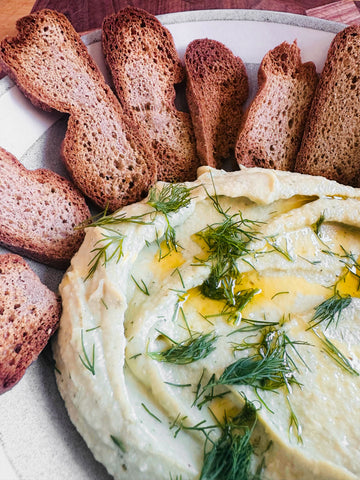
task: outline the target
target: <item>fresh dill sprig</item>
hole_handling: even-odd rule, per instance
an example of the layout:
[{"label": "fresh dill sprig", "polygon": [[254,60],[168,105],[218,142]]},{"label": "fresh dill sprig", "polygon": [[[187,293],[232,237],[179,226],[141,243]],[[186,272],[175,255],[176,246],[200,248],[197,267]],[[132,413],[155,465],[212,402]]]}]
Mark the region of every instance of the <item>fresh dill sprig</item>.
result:
[{"label": "fresh dill sprig", "polygon": [[157,212],[161,212],[165,215],[179,210],[186,207],[190,204],[191,200],[190,194],[192,189],[182,184],[172,183],[164,185],[160,190],[153,186],[150,190],[147,203],[154,208]]},{"label": "fresh dill sprig", "polygon": [[143,219],[150,214],[148,213],[127,217],[125,213],[116,212],[112,214],[108,212],[108,206],[103,211],[87,220],[76,227],[78,229],[84,229],[98,227],[102,227],[117,226],[124,223],[132,223],[145,225],[152,223]]},{"label": "fresh dill sprig", "polygon": [[202,382],[205,372],[204,369],[196,386],[195,393],[194,391],[195,397],[192,406],[196,406],[200,411],[204,405],[212,401],[217,398],[221,398],[225,396],[229,393],[229,390],[225,390],[217,393],[215,393],[216,382],[215,381],[215,374],[212,375],[207,383],[203,385]]},{"label": "fresh dill sprig", "polygon": [[[260,341],[248,342],[245,340],[240,344],[234,344],[234,350],[254,350],[248,356],[240,358],[226,367],[218,379],[213,374],[207,383],[203,385],[204,370],[198,383],[193,404],[200,408],[205,404],[211,401],[218,396],[224,396],[227,392],[220,391],[220,393],[215,389],[219,386],[234,385],[246,385],[254,388],[257,395],[259,390],[266,390],[275,391],[285,386],[289,393],[291,393],[293,384],[302,387],[295,375],[299,370],[295,361],[291,355],[291,351],[295,353],[297,357],[306,368],[308,367],[297,349],[297,345],[309,345],[307,342],[291,340],[284,331],[272,327],[264,328]],[[262,399],[258,395],[260,402],[267,408],[268,408]],[[262,330],[265,326],[261,326],[258,330]]]},{"label": "fresh dill sprig", "polygon": [[215,417],[219,428],[221,429],[221,435],[217,441],[212,441],[209,435],[206,435],[203,464],[199,480],[220,480],[224,479],[231,480],[251,480],[253,477],[250,471],[251,461],[254,451],[251,442],[251,438],[256,422],[256,409],[252,403],[246,400],[245,406],[239,415],[231,419],[224,417],[224,421],[220,423]]},{"label": "fresh dill sprig", "polygon": [[182,208],[186,208],[190,204],[191,200],[190,194],[192,189],[182,184],[170,183],[164,185],[161,190],[154,187],[150,189],[147,203],[157,212],[161,213],[164,215],[167,225],[164,234],[165,242],[167,247],[167,251],[165,255],[163,255],[160,248],[160,260],[174,250],[177,251],[180,246],[176,240],[175,228],[170,223],[168,215],[176,212]]},{"label": "fresh dill sprig", "polygon": [[148,296],[150,296],[150,294],[147,286],[143,280],[141,280],[142,286],[137,282],[133,275],[131,275],[131,277],[135,284],[139,289],[141,292]]},{"label": "fresh dill sprig", "polygon": [[[227,322],[236,325],[242,320],[242,311],[261,290],[257,288],[252,288],[241,290],[235,292],[235,284],[231,284],[231,279],[225,278],[221,280],[221,281],[216,290],[216,299],[226,301],[222,309],[219,313],[215,313],[203,316],[207,319],[221,316],[226,318]],[[205,287],[204,283],[201,287]]]},{"label": "fresh dill sprig", "polygon": [[344,309],[348,307],[352,301],[352,297],[347,294],[342,296],[335,287],[333,295],[320,304],[315,308],[315,312],[309,323],[310,323],[310,327],[307,329],[312,329],[321,323],[326,323],[325,328],[326,330],[333,323],[337,324],[339,320]]},{"label": "fresh dill sprig", "polygon": [[[254,478],[250,471],[251,460],[253,455],[253,448],[250,440],[257,421],[257,411],[255,406],[243,394],[245,402],[244,406],[237,416],[229,418],[225,413],[223,421],[219,421],[211,410],[209,410],[215,421],[215,425],[208,425],[204,420],[193,426],[186,426],[187,417],[180,417],[180,413],[175,419],[170,426],[170,430],[174,430],[174,437],[176,438],[180,431],[194,431],[202,433],[205,436],[203,466],[200,474],[199,480],[253,480]],[[215,440],[212,439],[212,432],[216,429],[220,430],[220,436]]]},{"label": "fresh dill sprig", "polygon": [[[107,264],[112,259],[116,257],[116,261],[118,262],[122,255],[122,246],[125,236],[114,228],[120,224],[129,223],[144,225],[150,224],[151,222],[144,220],[148,213],[136,216],[127,217],[125,213],[117,214],[108,214],[108,210],[106,207],[105,210],[98,215],[94,216],[89,220],[80,225],[78,228],[88,229],[89,228],[101,227],[104,231],[102,234],[102,238],[96,242],[94,247],[90,252],[95,254],[89,263],[89,270],[85,279],[86,280],[93,276],[98,266]],[[108,250],[112,245],[116,245],[113,253],[109,255]]]},{"label": "fresh dill sprig", "polygon": [[233,295],[233,298],[228,299],[222,311],[222,315],[227,316],[227,321],[236,325],[239,323],[242,317],[241,314],[242,310],[251,302],[255,295],[260,294],[261,290],[257,288],[250,288],[248,289],[240,290]]},{"label": "fresh dill sprig", "polygon": [[288,395],[286,398],[288,405],[290,413],[289,418],[289,437],[292,433],[294,434],[296,438],[298,443],[302,444],[303,443],[302,432],[302,427],[294,410],[292,406]]},{"label": "fresh dill sprig", "polygon": [[185,284],[181,273],[178,267],[177,266],[171,274],[172,277],[176,272],[178,275],[183,289],[184,288],[185,290]]},{"label": "fresh dill sprig", "polygon": [[185,388],[190,387],[193,385],[191,384],[178,384],[171,382],[164,381],[164,383],[170,386],[181,388]]},{"label": "fresh dill sprig", "polygon": [[117,437],[113,435],[110,435],[110,437],[116,446],[124,453],[126,453],[126,449],[122,440]]},{"label": "fresh dill sprig", "polygon": [[279,321],[270,322],[265,320],[261,320],[246,318],[243,317],[241,320],[241,326],[235,330],[232,331],[227,335],[230,336],[237,333],[252,332],[260,331],[267,328],[271,327],[275,327],[279,325]]},{"label": "fresh dill sprig", "polygon": [[285,248],[281,247],[276,241],[276,238],[273,236],[268,236],[270,237],[266,237],[266,241],[274,250],[282,255],[289,261],[293,262],[294,260],[287,248],[287,244]]},{"label": "fresh dill sprig", "polygon": [[79,353],[79,357],[81,362],[86,369],[91,372],[92,375],[95,375],[95,344],[93,344],[92,352],[92,356],[91,361],[86,351],[84,343],[83,330],[82,328],[81,333],[81,342],[83,354],[83,358]]},{"label": "fresh dill sprig", "polygon": [[[122,247],[125,236],[121,233],[115,230],[111,229],[107,227],[103,227],[106,231],[101,233],[103,238],[98,240],[93,248],[90,253],[94,253],[93,257],[88,264],[89,270],[85,278],[85,281],[93,276],[99,265],[106,265],[111,260],[115,257],[117,264],[119,261],[123,254]],[[114,245],[115,247],[113,251],[109,256],[109,248]]]},{"label": "fresh dill sprig", "polygon": [[320,229],[325,220],[325,216],[323,212],[315,223],[314,221],[314,223],[311,226],[311,227],[318,238],[320,235]]},{"label": "fresh dill sprig", "polygon": [[257,350],[254,354],[240,358],[225,368],[219,379],[215,381],[215,385],[248,385],[257,389],[270,390],[276,390],[283,386],[287,387],[288,391],[291,391],[290,384],[295,384],[300,385],[295,376],[298,369],[293,359],[289,354],[288,347],[290,346],[294,349],[299,342],[291,341],[285,332],[275,329],[269,329],[263,336],[260,342],[251,345]]},{"label": "fresh dill sprig", "polygon": [[342,252],[343,250],[343,255],[340,255],[340,262],[344,264],[345,268],[345,272],[339,279],[337,283],[338,284],[346,279],[347,275],[350,274],[356,277],[358,281],[358,286],[357,288],[359,291],[360,287],[360,265],[356,259],[354,254],[351,252],[346,251],[346,249],[342,246],[341,245]]},{"label": "fresh dill sprig", "polygon": [[238,272],[236,261],[240,256],[250,253],[248,245],[251,241],[257,239],[258,232],[254,230],[254,226],[258,226],[260,222],[243,218],[241,213],[229,216],[224,212],[225,218],[223,222],[210,225],[195,234],[204,241],[208,251],[208,258],[201,263],[210,263],[212,266],[212,274],[219,278],[227,273],[233,276]]},{"label": "fresh dill sprig", "polygon": [[241,211],[230,216],[229,209],[225,211],[222,207],[217,194],[212,176],[214,194],[212,195],[205,189],[208,197],[211,201],[216,211],[223,217],[223,221],[208,226],[195,234],[204,242],[207,253],[207,258],[203,259],[196,259],[199,261],[198,265],[210,265],[210,274],[207,280],[201,285],[201,291],[206,297],[214,299],[222,299],[227,298],[231,304],[235,302],[234,293],[234,286],[239,274],[237,264],[237,260],[244,255],[252,253],[248,246],[250,242],[258,239],[259,232],[256,230],[262,222],[244,218]]},{"label": "fresh dill sprig", "polygon": [[[217,337],[213,331],[205,334],[199,333],[191,335],[189,338],[181,342],[175,342],[174,340],[170,339],[173,345],[169,349],[159,352],[147,352],[147,355],[154,360],[161,362],[171,363],[181,365],[189,364],[207,357],[211,352],[215,350],[215,344]],[[158,332],[163,335],[163,332]]]},{"label": "fresh dill sprig", "polygon": [[172,322],[175,322],[178,317],[179,312],[181,312],[184,317],[184,314],[182,310],[182,306],[185,301],[187,300],[188,296],[188,295],[187,291],[177,290],[170,289],[176,292],[178,297],[177,301],[175,302],[174,311],[172,317]]},{"label": "fresh dill sprig", "polygon": [[352,375],[359,376],[359,372],[353,368],[349,360],[335,345],[324,333],[320,334],[314,330],[314,332],[317,336],[321,342],[323,346],[323,351],[333,360],[344,370],[348,373]]},{"label": "fresh dill sprig", "polygon": [[157,421],[157,422],[162,423],[161,419],[155,415],[155,414],[151,412],[149,408],[143,403],[141,403],[141,405],[147,413]]}]

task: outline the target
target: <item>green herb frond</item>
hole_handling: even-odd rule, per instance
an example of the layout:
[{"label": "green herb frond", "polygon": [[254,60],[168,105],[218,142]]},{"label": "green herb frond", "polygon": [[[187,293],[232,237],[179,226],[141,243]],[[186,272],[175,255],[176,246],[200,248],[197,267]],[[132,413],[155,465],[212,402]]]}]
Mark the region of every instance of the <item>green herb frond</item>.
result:
[{"label": "green herb frond", "polygon": [[126,449],[124,444],[122,440],[117,437],[113,435],[110,435],[111,438],[115,445],[124,453],[126,453]]},{"label": "green herb frond", "polygon": [[286,260],[293,262],[295,260],[294,259],[289,252],[288,249],[287,244],[284,248],[278,243],[275,236],[268,236],[270,237],[266,237],[266,241],[273,249],[273,250],[277,252],[286,258]]},{"label": "green herb frond", "polygon": [[89,357],[86,351],[85,345],[84,343],[84,339],[83,328],[81,331],[81,344],[82,348],[83,356],[79,355],[80,360],[84,367],[93,375],[95,375],[95,344],[93,344],[92,351],[91,360]]},{"label": "green herb frond", "polygon": [[325,220],[325,216],[323,212],[315,223],[314,221],[314,223],[311,226],[312,229],[316,235],[317,236],[319,237],[320,233],[320,229]]},{"label": "green herb frond", "polygon": [[289,417],[289,436],[294,435],[296,439],[299,444],[303,444],[302,431],[302,427],[294,410],[292,406],[288,395],[286,398],[288,405],[290,414]]},{"label": "green herb frond", "polygon": [[315,329],[314,332],[320,340],[323,347],[323,351],[333,360],[338,364],[338,366],[348,373],[355,376],[360,376],[359,372],[353,368],[349,360],[335,345],[324,333],[320,334]]},{"label": "green herb frond", "polygon": [[162,423],[161,419],[158,417],[153,413],[151,411],[144,403],[141,403],[141,405],[146,412],[153,418],[157,421],[157,422]]},{"label": "green herb frond", "polygon": [[157,212],[161,212],[165,215],[179,210],[188,206],[191,201],[191,192],[194,187],[190,188],[182,184],[170,183],[165,185],[160,189],[153,187],[150,189],[147,203],[154,208]]},{"label": "green herb frond", "polygon": [[[98,267],[101,265],[106,266],[113,258],[118,263],[123,254],[122,248],[123,246],[124,235],[117,231],[106,227],[106,231],[102,233],[102,238],[96,242],[94,247],[91,251],[94,255],[88,264],[89,270],[85,278],[85,281],[93,276]],[[109,254],[109,250],[112,246],[114,247],[113,252]]]},{"label": "green herb frond", "polygon": [[246,318],[242,317],[241,322],[241,326],[235,330],[234,330],[227,335],[230,336],[237,333],[251,332],[255,332],[260,331],[264,329],[268,329],[270,327],[277,327],[280,323],[277,321],[270,322],[265,320],[261,320]]},{"label": "green herb frond", "polygon": [[239,272],[237,264],[238,259],[245,255],[253,253],[249,246],[250,242],[258,239],[259,233],[257,229],[262,222],[253,220],[245,219],[240,212],[231,215],[222,208],[217,194],[211,195],[207,192],[208,197],[209,197],[218,213],[222,215],[223,221],[208,226],[195,234],[204,242],[207,255],[206,259],[197,259],[200,265],[206,265],[210,266],[210,274],[201,287],[201,291],[206,297],[214,299],[222,299],[226,301],[228,306],[240,305],[240,298],[244,301],[245,295],[239,295],[236,297],[234,285],[238,282]]},{"label": "green herb frond", "polygon": [[168,214],[176,212],[182,208],[186,208],[191,202],[191,192],[194,188],[189,188],[182,184],[170,183],[165,185],[160,189],[154,187],[150,189],[147,203],[157,212],[161,213],[165,216],[166,226],[164,233],[164,238],[167,249],[165,253],[162,251],[160,243],[160,238],[157,238],[157,242],[159,247],[159,261],[170,254],[173,250],[177,251],[181,247],[177,242],[175,229],[170,223]]},{"label": "green herb frond", "polygon": [[[192,335],[187,339],[181,342],[176,342],[170,338],[172,345],[169,349],[159,352],[148,352],[147,355],[154,360],[161,362],[171,363],[181,365],[189,364],[207,357],[211,352],[215,350],[215,344],[217,337],[213,331],[205,334],[200,333],[196,333]],[[164,335],[161,331],[160,334]]]},{"label": "green herb frond", "polygon": [[225,414],[223,422],[219,422],[216,418],[217,425],[221,430],[221,434],[217,441],[212,441],[209,435],[207,435],[204,448],[204,457],[202,470],[200,476],[200,480],[219,480],[223,479],[232,480],[236,480],[240,479],[247,480],[253,479],[250,468],[254,450],[251,442],[251,438],[256,422],[256,410],[251,402],[246,401],[244,408],[236,417],[229,419]]},{"label": "green herb frond", "polygon": [[332,324],[337,325],[343,311],[346,308],[351,304],[352,298],[350,295],[342,295],[335,289],[333,295],[320,304],[315,308],[315,313],[310,321],[310,325],[307,329],[312,329],[321,323],[326,323],[325,330]]},{"label": "green herb frond", "polygon": [[[250,472],[251,461],[253,454],[253,447],[251,443],[251,437],[257,421],[257,410],[252,402],[248,401],[244,395],[245,404],[239,414],[230,419],[225,412],[224,419],[220,422],[209,408],[209,410],[216,422],[212,425],[208,425],[204,420],[193,426],[186,425],[187,417],[178,415],[169,427],[174,431],[174,437],[176,438],[180,431],[197,431],[205,436],[203,464],[199,480],[254,480],[254,476]],[[212,434],[215,429],[220,432],[220,436],[215,439],[212,438]]]},{"label": "green herb frond", "polygon": [[131,275],[131,277],[135,284],[141,292],[148,296],[150,296],[150,294],[147,286],[143,280],[141,280],[141,285],[138,283],[133,275]]},{"label": "green herb frond", "polygon": [[146,221],[145,219],[150,213],[146,213],[139,215],[127,217],[125,213],[116,212],[111,214],[108,213],[108,207],[106,207],[103,212],[93,216],[89,219],[82,223],[75,228],[82,229],[98,227],[112,227],[117,226],[121,224],[127,223],[131,223],[144,225],[151,224],[151,221]]},{"label": "green herb frond", "polygon": [[341,281],[345,281],[345,280],[348,274],[352,275],[356,277],[358,281],[358,286],[357,288],[359,291],[360,287],[360,265],[355,256],[352,252],[348,252],[343,246],[341,246],[342,252],[343,250],[343,255],[340,255],[340,262],[344,264],[345,270],[344,274],[340,277],[337,283],[338,285]]},{"label": "green herb frond", "polygon": [[197,406],[198,409],[201,410],[203,406],[207,404],[217,398],[222,398],[228,394],[230,390],[224,390],[215,392],[216,383],[215,378],[215,374],[212,374],[210,378],[206,384],[203,384],[203,378],[205,373],[204,369],[196,386],[195,395],[194,400],[192,406]]},{"label": "green herb frond", "polygon": [[233,323],[234,325],[238,325],[242,318],[242,311],[251,301],[254,297],[262,291],[257,288],[250,288],[248,289],[240,290],[234,294],[233,298],[228,299],[222,311],[222,315],[226,315],[228,323]]},{"label": "green herb frond", "polygon": [[291,341],[285,333],[276,329],[271,329],[266,332],[258,343],[252,345],[256,350],[255,354],[240,358],[227,367],[216,382],[216,384],[229,385],[248,385],[258,389],[271,390],[276,390],[284,386],[291,392],[291,384],[295,384],[300,385],[294,374],[298,371],[296,364],[289,353],[289,346],[293,347],[300,342]]}]

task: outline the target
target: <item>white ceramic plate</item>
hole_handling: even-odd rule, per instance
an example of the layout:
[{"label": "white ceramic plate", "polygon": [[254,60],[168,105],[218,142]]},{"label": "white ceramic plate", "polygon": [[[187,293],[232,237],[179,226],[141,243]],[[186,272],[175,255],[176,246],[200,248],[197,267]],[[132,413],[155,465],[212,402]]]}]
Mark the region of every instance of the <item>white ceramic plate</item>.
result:
[{"label": "white ceramic plate", "polygon": [[[0,480],[62,480],[66,478],[80,480],[106,480],[110,478],[103,467],[97,463],[70,421],[56,387],[49,346],[36,362],[30,367],[22,380],[10,391],[0,397]],[[242,58],[247,67],[251,88],[250,99],[257,88],[256,76],[259,63],[267,51],[284,41],[292,42],[296,39],[302,53],[303,62],[312,60],[320,73],[324,63],[329,45],[335,33],[343,29],[345,25],[296,15],[261,11],[227,10],[213,10],[161,15],[160,20],[171,30],[181,58],[189,42],[196,38],[208,37],[221,41]],[[8,150],[20,159],[27,168],[46,167],[66,176],[60,157],[60,147],[66,128],[66,118],[58,114],[45,113],[34,108],[7,77],[0,81],[0,146]],[[29,261],[44,283],[55,291],[63,273]],[[100,41],[100,32],[96,31],[83,38],[89,50],[105,74]]]}]

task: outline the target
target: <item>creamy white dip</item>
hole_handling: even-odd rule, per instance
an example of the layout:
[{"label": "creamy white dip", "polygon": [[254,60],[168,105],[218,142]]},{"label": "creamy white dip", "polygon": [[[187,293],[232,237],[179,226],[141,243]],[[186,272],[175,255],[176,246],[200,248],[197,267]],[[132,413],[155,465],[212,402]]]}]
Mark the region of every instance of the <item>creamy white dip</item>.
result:
[{"label": "creamy white dip", "polygon": [[[360,300],[358,259],[360,254],[360,191],[322,178],[260,169],[248,169],[227,173],[202,167],[197,182],[185,184],[190,200],[186,206],[164,214],[158,198],[163,187],[174,193],[167,184],[158,183],[151,199],[126,207],[100,226],[89,227],[83,244],[60,285],[64,311],[54,347],[58,385],[71,419],[95,456],[116,479],[157,479],[256,478],[284,480],[303,479],[355,479],[360,477],[360,408]],[[220,476],[215,476],[215,452],[222,445],[226,453],[239,450],[220,461]],[[210,278],[216,278],[216,268],[226,270],[217,289],[203,287]],[[249,465],[247,477],[236,463],[246,449]],[[239,421],[246,402],[256,408],[256,414]],[[209,348],[195,360],[190,349],[198,343]],[[236,254],[226,263],[221,255],[228,250]],[[236,473],[232,477],[226,469],[226,462],[232,462]],[[209,239],[221,233],[223,244]],[[247,293],[249,302],[243,307],[239,306]],[[236,249],[230,249],[234,230]],[[274,357],[281,362],[272,370]],[[261,365],[268,370],[260,375]]]}]

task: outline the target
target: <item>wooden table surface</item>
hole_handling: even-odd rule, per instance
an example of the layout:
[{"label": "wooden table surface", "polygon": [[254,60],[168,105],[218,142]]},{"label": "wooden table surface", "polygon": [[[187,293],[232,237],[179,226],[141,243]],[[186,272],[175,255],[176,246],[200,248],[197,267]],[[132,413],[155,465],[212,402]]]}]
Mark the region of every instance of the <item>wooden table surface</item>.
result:
[{"label": "wooden table surface", "polygon": [[8,0],[0,0],[0,40],[7,35],[14,35],[16,31],[16,20],[20,17],[43,8],[51,8],[65,13],[73,24],[77,31],[81,33],[100,27],[104,17],[128,5],[141,7],[154,14],[191,10],[231,8],[268,10],[288,12],[319,17],[342,22],[349,24],[360,23],[360,1],[344,0],[337,1],[321,0],[302,0],[298,1],[292,0],[288,1],[280,0],[136,0],[35,0]]}]

